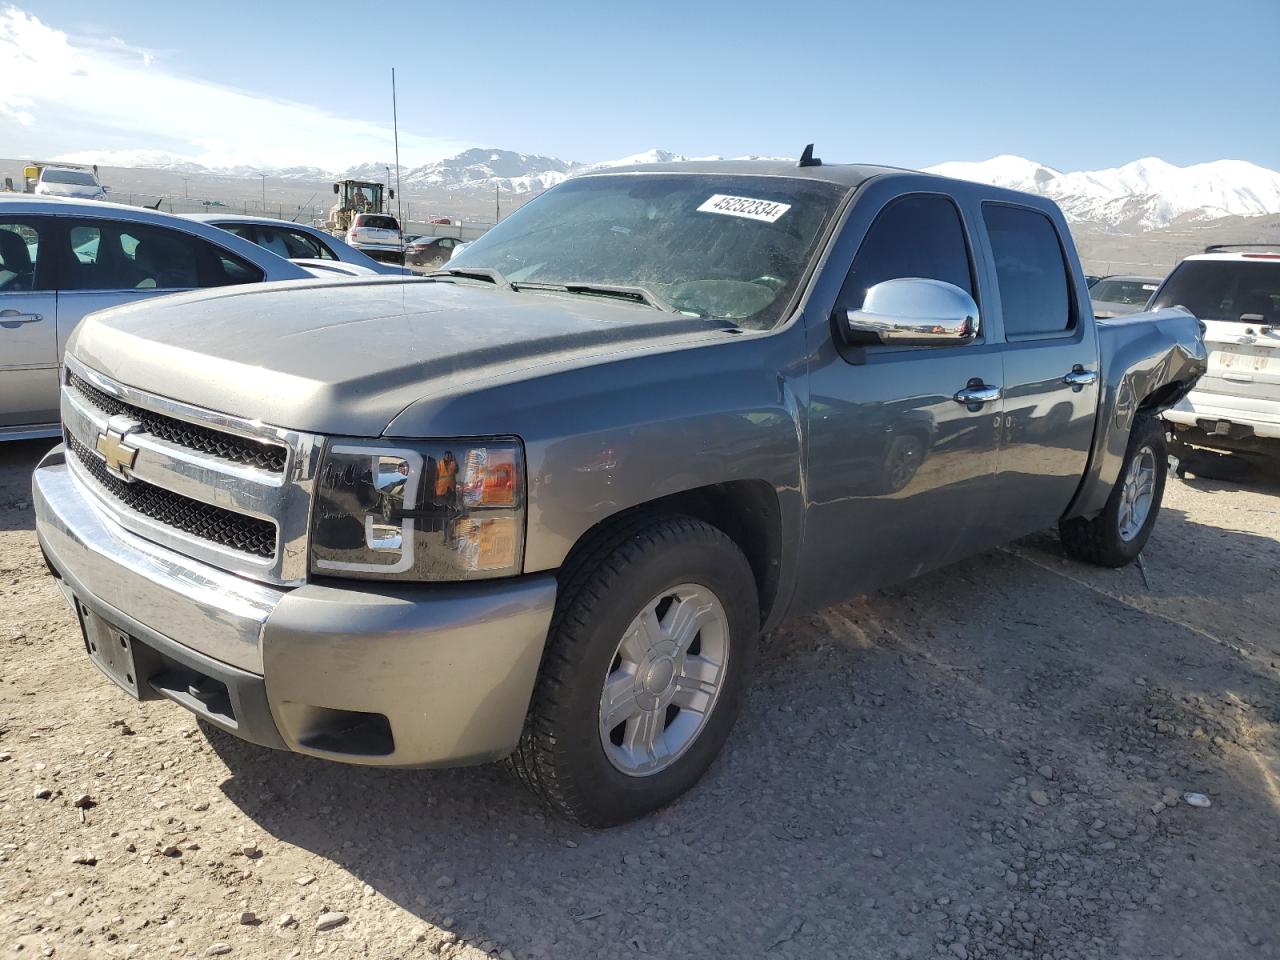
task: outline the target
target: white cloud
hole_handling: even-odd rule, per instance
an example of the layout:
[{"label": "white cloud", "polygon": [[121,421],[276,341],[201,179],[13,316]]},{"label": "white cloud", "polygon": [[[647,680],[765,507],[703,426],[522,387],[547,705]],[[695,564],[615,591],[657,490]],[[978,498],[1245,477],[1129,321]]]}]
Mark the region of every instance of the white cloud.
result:
[{"label": "white cloud", "polygon": [[[210,167],[311,165],[336,170],[358,163],[392,156],[392,125],[337,115],[315,105],[271,97],[178,73],[150,52],[113,36],[106,42],[74,37],[11,5],[0,10],[0,134],[8,127],[23,127],[23,140],[50,150],[87,154],[111,144],[147,151],[162,150]],[[457,152],[470,145],[450,139],[419,136],[400,131],[401,162],[419,165]]]}]

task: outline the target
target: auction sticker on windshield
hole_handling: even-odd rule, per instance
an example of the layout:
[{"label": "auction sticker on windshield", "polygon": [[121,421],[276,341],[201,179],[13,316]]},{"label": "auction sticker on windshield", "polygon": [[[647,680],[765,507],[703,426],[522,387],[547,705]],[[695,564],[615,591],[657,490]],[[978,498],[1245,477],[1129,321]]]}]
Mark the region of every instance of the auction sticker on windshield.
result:
[{"label": "auction sticker on windshield", "polygon": [[741,217],[771,223],[776,221],[790,209],[790,205],[752,198],[715,194],[698,207],[697,211]]}]

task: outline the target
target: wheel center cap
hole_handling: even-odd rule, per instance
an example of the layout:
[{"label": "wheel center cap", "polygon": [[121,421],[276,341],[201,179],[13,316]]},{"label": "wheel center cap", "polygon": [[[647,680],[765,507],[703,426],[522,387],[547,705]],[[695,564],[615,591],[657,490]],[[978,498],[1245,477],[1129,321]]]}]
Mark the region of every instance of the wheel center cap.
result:
[{"label": "wheel center cap", "polygon": [[659,694],[668,688],[675,676],[675,666],[672,659],[666,656],[657,658],[650,663],[645,672],[643,679],[643,684],[645,691],[651,694]]}]

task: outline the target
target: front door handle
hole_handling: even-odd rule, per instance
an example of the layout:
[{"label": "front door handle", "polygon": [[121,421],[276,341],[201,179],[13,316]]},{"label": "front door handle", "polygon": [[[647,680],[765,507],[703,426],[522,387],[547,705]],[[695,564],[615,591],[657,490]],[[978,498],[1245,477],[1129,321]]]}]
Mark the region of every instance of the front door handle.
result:
[{"label": "front door handle", "polygon": [[1003,395],[1000,387],[985,384],[978,378],[969,381],[967,386],[953,395],[953,401],[968,406],[976,406],[997,400]]},{"label": "front door handle", "polygon": [[1095,383],[1098,378],[1097,371],[1085,370],[1081,364],[1076,364],[1069,373],[1063,376],[1062,382],[1077,389]]},{"label": "front door handle", "polygon": [[43,319],[42,315],[37,313],[24,313],[14,309],[0,310],[0,326],[8,328],[15,328],[26,323],[37,322]]}]

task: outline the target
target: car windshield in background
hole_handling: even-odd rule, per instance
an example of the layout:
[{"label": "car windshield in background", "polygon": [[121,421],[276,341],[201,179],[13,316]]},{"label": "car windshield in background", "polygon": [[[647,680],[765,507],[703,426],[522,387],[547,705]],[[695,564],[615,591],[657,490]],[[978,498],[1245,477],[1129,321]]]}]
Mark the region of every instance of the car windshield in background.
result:
[{"label": "car windshield in background", "polygon": [[732,320],[739,325],[762,329],[773,326],[797,289],[848,188],[835,184],[798,178],[684,174],[617,174],[583,177],[565,183],[516,211],[449,261],[450,270],[493,270],[515,285],[596,285],[644,289],[682,313]]},{"label": "car windshield in background", "polygon": [[1129,305],[1145,304],[1159,287],[1158,282],[1147,280],[1101,279],[1089,290],[1092,300]]},{"label": "car windshield in background", "polygon": [[398,230],[398,225],[395,219],[389,216],[367,215],[360,215],[356,224],[358,227],[378,229],[394,230]]},{"label": "car windshield in background", "polygon": [[1151,305],[1152,310],[1172,306],[1186,306],[1198,319],[1280,325],[1280,261],[1216,260],[1188,260],[1180,264],[1170,276]]},{"label": "car windshield in background", "polygon": [[40,182],[94,187],[98,185],[93,176],[87,172],[70,170],[59,170],[45,169],[42,174]]}]

